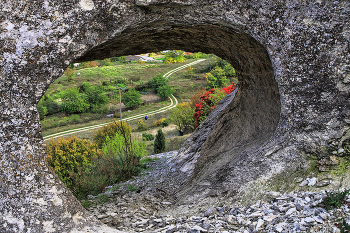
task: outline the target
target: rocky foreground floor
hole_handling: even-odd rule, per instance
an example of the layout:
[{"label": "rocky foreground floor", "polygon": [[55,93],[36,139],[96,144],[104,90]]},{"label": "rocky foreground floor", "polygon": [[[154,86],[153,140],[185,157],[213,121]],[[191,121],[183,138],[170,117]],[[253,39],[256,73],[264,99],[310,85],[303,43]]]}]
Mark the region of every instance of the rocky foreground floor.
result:
[{"label": "rocky foreground floor", "polygon": [[[167,159],[177,152],[170,152],[157,155],[160,160],[150,164],[151,169],[133,180],[117,185],[108,187],[108,191],[98,197],[90,197],[91,202],[96,203],[87,208],[90,212],[104,223],[121,231],[128,232],[163,232],[167,233],[184,232],[196,233],[205,232],[237,233],[270,232],[341,232],[337,225],[340,218],[350,223],[350,210],[346,201],[339,209],[326,210],[322,204],[322,200],[327,196],[325,191],[317,192],[301,192],[285,194],[274,192],[267,193],[267,201],[259,201],[253,205],[243,206],[213,206],[193,216],[173,216],[163,214],[174,206],[175,200],[157,185],[171,168],[167,165]],[[178,183],[174,183],[173,188],[177,188]]]}]

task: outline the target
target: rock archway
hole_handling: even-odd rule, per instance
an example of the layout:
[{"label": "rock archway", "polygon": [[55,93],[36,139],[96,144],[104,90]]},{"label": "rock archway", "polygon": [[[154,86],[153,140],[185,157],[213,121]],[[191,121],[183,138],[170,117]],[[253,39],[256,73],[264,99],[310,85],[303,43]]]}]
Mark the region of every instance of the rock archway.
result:
[{"label": "rock archway", "polygon": [[178,49],[213,53],[227,60],[236,68],[240,82],[234,101],[227,100],[195,133],[172,161],[177,170],[174,174],[188,182],[178,195],[180,201],[189,202],[224,198],[228,201],[233,201],[243,194],[254,196],[259,193],[256,189],[277,176],[287,179],[294,171],[306,169],[305,154],[314,152],[331,139],[340,138],[349,125],[350,65],[349,51],[350,35],[349,4],[346,0],[335,3],[295,1],[291,2],[279,1],[238,1],[166,0],[114,0],[108,1],[78,0],[70,2],[59,0],[42,0],[22,1],[18,0],[0,2],[0,120],[0,208],[0,231],[11,232],[95,232],[112,231],[91,217],[51,171],[46,162],[36,105],[52,81],[56,79],[71,62],[167,49]]}]

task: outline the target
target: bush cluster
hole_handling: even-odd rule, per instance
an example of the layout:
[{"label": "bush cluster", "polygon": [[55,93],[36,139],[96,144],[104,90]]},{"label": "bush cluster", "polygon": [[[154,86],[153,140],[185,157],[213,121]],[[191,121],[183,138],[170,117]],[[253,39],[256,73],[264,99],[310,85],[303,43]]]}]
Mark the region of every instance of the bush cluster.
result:
[{"label": "bush cluster", "polygon": [[77,183],[75,177],[77,176],[81,176],[83,172],[90,169],[94,162],[99,156],[100,152],[96,145],[87,140],[81,140],[76,137],[77,136],[67,137],[68,138],[60,137],[57,140],[51,139],[50,140],[46,147],[46,151],[48,155],[48,162],[57,175],[67,187],[75,191]]},{"label": "bush cluster", "polygon": [[69,114],[73,114],[89,112],[93,113],[100,112],[104,109],[109,100],[108,96],[101,86],[93,86],[87,82],[85,82],[77,88],[69,88],[64,91],[60,93],[54,98],[48,95],[44,95],[37,105],[37,108],[39,113],[40,119],[44,119],[46,116],[51,115],[61,112]]},{"label": "bush cluster", "polygon": [[168,84],[168,79],[164,78],[162,74],[158,74],[158,75],[149,81],[149,85],[154,89],[158,96],[162,98],[166,98],[170,96],[170,95],[174,93],[174,91]]},{"label": "bush cluster", "polygon": [[84,139],[84,140],[79,139],[75,136],[66,138],[62,137],[56,140],[51,139],[47,145],[46,149],[48,156],[48,163],[67,187],[71,189],[74,194],[79,198],[83,198],[90,194],[95,195],[103,191],[106,186],[128,179],[137,174],[141,168],[139,164],[140,159],[147,154],[146,146],[143,142],[131,140],[131,127],[125,123],[114,122],[97,132],[98,136],[98,141],[104,139],[100,150],[97,144]]},{"label": "bush cluster", "polygon": [[172,50],[167,52],[166,51],[165,56],[164,63],[180,63],[184,62],[186,58],[184,57],[183,52],[184,51],[178,50]]},{"label": "bush cluster", "polygon": [[131,134],[131,128],[129,124],[128,124],[124,121],[121,123],[120,121],[116,121],[114,122],[104,126],[95,132],[95,134],[93,138],[93,142],[97,144],[98,148],[102,148],[103,144],[106,140],[107,137],[111,138],[115,136],[118,132],[120,135],[121,131],[121,128],[127,135]]},{"label": "bush cluster", "polygon": [[194,115],[193,115],[195,123],[194,127],[197,128],[201,122],[203,122],[210,113],[212,111],[216,108],[217,103],[222,99],[228,94],[235,90],[235,85],[233,84],[226,87],[222,88],[222,90],[218,89],[209,89],[204,95],[200,97],[201,101],[201,102],[195,104],[195,107],[196,106]]},{"label": "bush cluster", "polygon": [[165,127],[169,125],[170,123],[170,119],[162,118],[158,120],[157,119],[154,123],[154,126],[157,126],[155,127],[160,126]]},{"label": "bush cluster", "polygon": [[129,108],[130,107],[134,107],[140,105],[142,102],[141,98],[141,94],[138,91],[137,92],[135,88],[132,88],[127,91],[128,92],[123,93],[121,100],[125,106],[125,107]]},{"label": "bush cluster", "polygon": [[146,133],[142,133],[142,137],[143,141],[151,141],[155,138],[154,137],[152,134]]}]

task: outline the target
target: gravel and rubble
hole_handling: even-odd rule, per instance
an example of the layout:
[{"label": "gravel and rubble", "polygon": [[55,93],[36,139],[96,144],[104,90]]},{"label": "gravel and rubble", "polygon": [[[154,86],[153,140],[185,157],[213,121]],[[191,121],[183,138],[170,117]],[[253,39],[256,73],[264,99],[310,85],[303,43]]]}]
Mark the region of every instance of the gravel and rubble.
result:
[{"label": "gravel and rubble", "polygon": [[[287,193],[267,192],[264,200],[259,200],[254,205],[240,206],[212,206],[193,216],[175,216],[158,214],[160,209],[164,213],[176,205],[176,201],[169,195],[155,184],[150,184],[158,178],[158,182],[163,174],[172,167],[166,167],[166,160],[177,152],[170,152],[153,156],[159,158],[156,162],[151,163],[153,170],[146,170],[148,174],[144,174],[122,184],[108,187],[104,195],[109,199],[104,203],[93,205],[87,208],[91,213],[104,223],[121,231],[128,232],[162,232],[166,233],[185,232],[195,233],[206,232],[236,233],[269,232],[341,232],[336,225],[340,219],[345,219],[350,225],[350,210],[349,205],[350,197],[339,209],[326,210],[321,201],[327,196],[325,191],[314,192],[302,191]],[[318,185],[315,179],[307,179],[308,185]],[[90,200],[97,203],[102,198],[90,196]]]}]

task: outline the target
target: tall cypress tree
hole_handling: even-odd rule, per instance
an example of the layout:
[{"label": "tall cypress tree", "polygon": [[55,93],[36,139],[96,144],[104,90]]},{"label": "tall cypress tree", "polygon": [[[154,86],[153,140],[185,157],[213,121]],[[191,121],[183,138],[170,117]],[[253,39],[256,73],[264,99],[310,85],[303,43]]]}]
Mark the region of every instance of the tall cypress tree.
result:
[{"label": "tall cypress tree", "polygon": [[160,128],[157,132],[156,137],[154,143],[154,152],[157,154],[163,152],[164,152],[165,148],[165,138],[164,134]]}]

